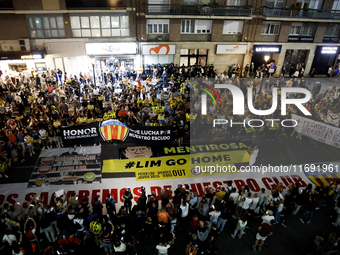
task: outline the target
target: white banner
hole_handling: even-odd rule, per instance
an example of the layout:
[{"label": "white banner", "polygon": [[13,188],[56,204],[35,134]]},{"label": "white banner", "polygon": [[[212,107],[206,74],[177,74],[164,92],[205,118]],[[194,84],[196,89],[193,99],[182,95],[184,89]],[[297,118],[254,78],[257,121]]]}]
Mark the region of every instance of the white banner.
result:
[{"label": "white banner", "polygon": [[219,175],[219,176],[214,175],[202,177],[175,179],[144,181],[136,181],[136,177],[102,179],[102,183],[72,185],[66,185],[50,186],[35,188],[27,188],[27,183],[7,184],[0,185],[0,205],[7,203],[13,204],[17,202],[22,203],[24,208],[27,208],[28,204],[35,195],[39,196],[42,202],[46,204],[50,204],[52,195],[59,190],[63,189],[68,197],[74,192],[78,194],[80,202],[85,197],[91,204],[97,196],[103,203],[108,193],[118,202],[117,208],[124,204],[121,198],[126,188],[130,188],[135,201],[141,196],[141,186],[146,187],[146,194],[151,194],[154,190],[159,197],[162,189],[170,188],[174,191],[179,185],[188,185],[193,192],[196,192],[200,198],[204,195],[204,187],[209,186],[215,187],[225,185],[228,181],[232,181],[235,188],[240,189],[247,184],[252,192],[260,192],[261,187],[269,190],[274,189],[278,183],[282,182],[285,188],[291,183],[298,183],[301,189],[306,187],[310,182],[300,167],[293,168],[291,167],[286,167],[289,171],[285,172],[277,168],[262,174],[261,172],[251,173],[240,173]]},{"label": "white banner", "polygon": [[216,54],[246,54],[247,49],[247,45],[217,45],[216,52]]},{"label": "white banner", "polygon": [[142,54],[145,55],[164,55],[175,54],[175,45],[167,45],[163,44],[165,45],[143,45],[142,48]]},{"label": "white banner", "polygon": [[86,54],[89,55],[102,55],[121,54],[136,54],[137,52],[137,47],[136,43],[129,42],[131,43],[85,43]]},{"label": "white banner", "polygon": [[339,128],[332,126],[306,118],[292,114],[292,119],[296,120],[299,124],[295,127],[295,131],[320,142],[322,142],[332,146],[340,148],[340,128]]}]

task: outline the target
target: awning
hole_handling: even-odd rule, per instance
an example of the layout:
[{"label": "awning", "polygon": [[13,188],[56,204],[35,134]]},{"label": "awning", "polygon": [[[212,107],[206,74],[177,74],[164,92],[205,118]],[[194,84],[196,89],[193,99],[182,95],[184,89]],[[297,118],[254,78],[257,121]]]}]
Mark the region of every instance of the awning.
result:
[{"label": "awning", "polygon": [[33,52],[0,52],[0,60],[31,60],[44,59],[45,57],[45,52],[40,51],[37,51]]}]

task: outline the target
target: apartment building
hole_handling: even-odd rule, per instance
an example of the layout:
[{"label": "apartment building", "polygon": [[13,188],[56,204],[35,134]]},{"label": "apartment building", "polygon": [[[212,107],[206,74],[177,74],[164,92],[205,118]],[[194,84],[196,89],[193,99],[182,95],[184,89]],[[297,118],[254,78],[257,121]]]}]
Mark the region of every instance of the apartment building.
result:
[{"label": "apartment building", "polygon": [[25,0],[0,0],[0,21],[2,25],[0,36],[0,70],[7,71],[37,68],[42,71],[48,68],[59,68],[70,74],[77,74],[81,71],[91,71],[94,65],[96,72],[109,70],[113,67],[128,66],[142,67],[146,64],[164,64],[191,65],[197,63],[203,65],[213,64],[219,72],[226,70],[233,62],[244,66],[253,62],[255,66],[274,61],[277,67],[274,76],[278,76],[284,64],[287,70],[298,63],[305,63],[305,74],[315,67],[317,74],[326,74],[329,65],[338,65],[340,25],[340,0],[137,0]]}]

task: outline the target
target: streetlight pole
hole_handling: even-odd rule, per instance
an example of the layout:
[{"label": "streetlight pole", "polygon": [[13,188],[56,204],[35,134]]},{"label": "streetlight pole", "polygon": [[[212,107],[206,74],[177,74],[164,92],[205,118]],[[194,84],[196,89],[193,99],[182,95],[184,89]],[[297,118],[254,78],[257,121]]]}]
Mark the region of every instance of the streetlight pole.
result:
[{"label": "streetlight pole", "polygon": [[96,87],[96,83],[95,68],[95,57],[91,57],[91,61],[93,70],[93,74],[94,84]]}]

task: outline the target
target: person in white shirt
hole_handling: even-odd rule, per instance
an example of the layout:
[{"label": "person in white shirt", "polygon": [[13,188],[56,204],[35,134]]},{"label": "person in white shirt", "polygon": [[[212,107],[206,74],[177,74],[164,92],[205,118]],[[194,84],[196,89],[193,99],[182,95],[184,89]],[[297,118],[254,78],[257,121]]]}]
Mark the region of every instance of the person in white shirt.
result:
[{"label": "person in white shirt", "polygon": [[270,223],[271,220],[275,220],[275,216],[274,218],[273,213],[271,210],[266,211],[266,214],[263,215],[262,218],[263,221],[262,224],[264,223],[268,223],[266,224]]},{"label": "person in white shirt", "polygon": [[170,245],[168,244],[160,243],[160,244],[156,246],[156,248],[158,251],[158,255],[166,255],[168,254],[168,250],[170,247]]},{"label": "person in white shirt", "polygon": [[240,232],[238,236],[240,240],[242,236],[243,236],[245,228],[246,228],[247,222],[245,219],[240,219],[239,221],[238,219],[238,224],[234,231],[233,235],[232,233],[231,236],[234,240],[237,234],[239,230]]},{"label": "person in white shirt", "polygon": [[239,195],[237,191],[236,192],[236,188],[232,188],[231,195],[230,193],[230,197],[233,201],[235,206],[237,203],[237,202]]},{"label": "person in white shirt", "polygon": [[259,197],[257,193],[255,193],[254,196],[253,200],[252,198],[252,203],[249,207],[249,211],[250,209],[253,213],[259,204]]},{"label": "person in white shirt", "polygon": [[251,192],[248,192],[247,196],[244,199],[242,207],[242,214],[245,209],[245,212],[249,214],[248,210],[249,208],[249,207],[253,201],[252,202],[251,195],[252,195]]},{"label": "person in white shirt", "polygon": [[15,235],[13,234],[12,234],[11,230],[7,229],[5,232],[5,235],[3,237],[2,242],[6,242],[10,245],[12,245],[13,242],[17,242],[17,239]]},{"label": "person in white shirt", "polygon": [[182,211],[181,216],[181,218],[186,218],[188,216],[189,208],[189,204],[187,202],[183,202],[181,206],[180,207]]},{"label": "person in white shirt", "polygon": [[208,214],[210,215],[210,220],[211,224],[217,224],[217,221],[219,217],[221,214],[221,213],[217,207],[219,206],[214,207],[216,206],[212,205],[212,206],[214,210]]},{"label": "person in white shirt", "polygon": [[118,254],[126,251],[126,246],[124,242],[119,241],[115,243],[114,248],[115,253],[119,253]]}]

